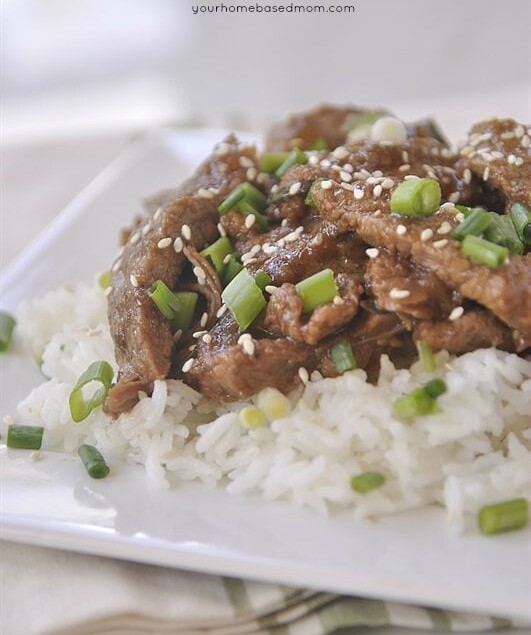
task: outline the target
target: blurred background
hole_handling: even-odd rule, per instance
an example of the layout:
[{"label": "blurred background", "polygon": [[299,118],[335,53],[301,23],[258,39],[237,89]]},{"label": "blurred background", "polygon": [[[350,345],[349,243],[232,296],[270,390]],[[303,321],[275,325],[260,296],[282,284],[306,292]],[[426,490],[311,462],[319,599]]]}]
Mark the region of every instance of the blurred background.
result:
[{"label": "blurred background", "polygon": [[[184,0],[1,0],[2,142],[2,218],[8,210],[24,216],[39,197],[40,212],[34,218],[38,230],[135,135],[158,126],[207,126],[260,130],[274,117],[324,101],[388,106],[406,119],[433,113],[453,137],[462,137],[473,119],[496,115],[511,115],[529,121],[531,110],[531,2],[527,0],[463,0],[454,3],[435,0],[324,0],[296,1],[262,0],[261,5],[354,6],[355,12],[319,13],[315,12],[253,13],[232,12],[202,13],[199,7],[222,5],[221,1],[204,2]],[[2,243],[2,264],[11,258],[21,247],[16,238]],[[224,7],[257,4],[246,0],[223,0]]]}]

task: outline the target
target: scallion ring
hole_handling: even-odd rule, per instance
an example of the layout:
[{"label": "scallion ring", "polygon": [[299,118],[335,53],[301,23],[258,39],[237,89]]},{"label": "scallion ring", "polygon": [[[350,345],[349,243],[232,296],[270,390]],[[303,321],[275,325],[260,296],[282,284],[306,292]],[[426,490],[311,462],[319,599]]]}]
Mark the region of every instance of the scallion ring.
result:
[{"label": "scallion ring", "polygon": [[[82,421],[88,417],[93,410],[102,404],[106,397],[113,380],[114,372],[109,363],[105,361],[96,361],[89,365],[89,366],[79,378],[69,397],[69,401],[70,413],[73,421],[77,423]],[[83,390],[94,382],[101,385],[89,397],[85,397]]]}]

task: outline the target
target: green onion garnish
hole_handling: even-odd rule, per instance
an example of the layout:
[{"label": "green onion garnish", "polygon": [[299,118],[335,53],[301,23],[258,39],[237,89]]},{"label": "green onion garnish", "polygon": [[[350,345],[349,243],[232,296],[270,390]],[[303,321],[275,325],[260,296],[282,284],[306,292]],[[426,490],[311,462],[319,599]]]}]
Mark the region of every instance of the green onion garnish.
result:
[{"label": "green onion garnish", "polygon": [[482,208],[471,208],[467,206],[456,204],[455,207],[461,213],[466,217],[474,210],[472,209],[484,209]]},{"label": "green onion garnish", "polygon": [[491,223],[485,232],[485,237],[488,241],[507,248],[511,253],[522,254],[524,250],[524,246],[510,217],[493,212],[489,212]]},{"label": "green onion garnish", "polygon": [[347,371],[357,368],[357,362],[352,350],[351,345],[346,341],[344,340],[337,343],[330,348],[330,355],[335,368],[339,375]]},{"label": "green onion garnish", "polygon": [[323,137],[320,137],[314,141],[308,148],[308,150],[313,151],[319,151],[328,150],[329,146],[327,142]]},{"label": "green onion garnish", "polygon": [[284,162],[289,156],[289,152],[269,152],[262,155],[260,159],[260,169],[264,172],[270,173],[274,173]]},{"label": "green onion garnish", "polygon": [[264,414],[258,407],[254,406],[246,406],[238,413],[238,417],[241,424],[244,428],[250,429],[254,429],[262,427],[266,424],[266,418]]},{"label": "green onion garnish", "polygon": [[480,531],[486,535],[491,535],[523,528],[527,525],[529,516],[529,504],[527,499],[519,498],[503,502],[482,507],[478,513],[478,523]]},{"label": "green onion garnish", "polygon": [[441,200],[441,190],[438,182],[432,179],[426,178],[408,180],[403,182],[396,188],[392,194],[390,204],[391,211],[397,214],[416,217],[427,216],[432,214],[439,208]]},{"label": "green onion garnish", "polygon": [[296,284],[296,290],[303,303],[303,313],[309,313],[319,306],[331,302],[338,293],[338,290],[334,278],[332,269],[325,269],[303,280]]},{"label": "green onion garnish", "polygon": [[241,211],[239,205],[241,203],[246,203],[259,212],[263,211],[267,205],[267,200],[264,194],[251,184],[247,182],[244,182],[233,189],[224,201],[219,205],[218,210],[221,216],[234,209]]},{"label": "green onion garnish", "polygon": [[3,352],[7,350],[11,342],[13,331],[16,324],[15,318],[10,314],[6,312],[0,311],[0,352]]},{"label": "green onion garnish", "polygon": [[347,139],[349,143],[355,143],[369,136],[371,131],[372,125],[379,119],[386,115],[384,113],[368,112],[366,113],[353,115],[349,121],[349,130]]},{"label": "green onion garnish", "polygon": [[104,271],[98,278],[98,285],[99,285],[101,289],[105,290],[106,289],[110,286],[111,280],[112,275],[110,271]]},{"label": "green onion garnish", "polygon": [[418,388],[396,400],[393,405],[393,415],[397,418],[403,420],[409,420],[419,416],[423,416],[435,413],[437,411],[436,398],[448,390],[445,383],[442,379],[435,379],[427,383],[424,387]]},{"label": "green onion garnish", "polygon": [[28,426],[11,424],[8,428],[7,443],[7,447],[21,449],[26,449],[37,450],[41,448],[44,428],[39,426]]},{"label": "green onion garnish", "polygon": [[229,259],[225,269],[222,275],[222,283],[226,287],[243,268],[243,266],[239,260],[236,254],[232,254]]},{"label": "green onion garnish", "polygon": [[308,159],[307,155],[299,149],[295,148],[287,157],[285,160],[278,168],[275,172],[276,176],[280,178],[286,174],[293,166],[298,165],[303,165],[307,163]]},{"label": "green onion garnish", "polygon": [[262,270],[259,270],[254,277],[256,283],[261,290],[264,290],[266,286],[271,285],[273,281],[272,280],[268,273]]},{"label": "green onion garnish", "polygon": [[226,257],[233,252],[232,244],[228,237],[221,237],[202,251],[201,254],[204,258],[208,258],[212,263],[218,275],[221,275],[225,267],[225,263],[224,261]]},{"label": "green onion garnish", "polygon": [[351,488],[358,493],[365,494],[371,491],[379,488],[383,486],[386,480],[384,475],[378,472],[368,471],[357,475],[356,475],[351,478]]},{"label": "green onion garnish", "polygon": [[522,203],[513,203],[510,208],[510,216],[518,235],[523,243],[527,245],[531,245],[531,211],[530,207]]},{"label": "green onion garnish", "polygon": [[419,360],[425,372],[434,372],[436,369],[436,360],[432,350],[429,345],[424,342],[419,340],[416,343],[417,350],[419,355]]},{"label": "green onion garnish", "polygon": [[99,451],[94,447],[87,444],[82,444],[78,450],[78,454],[91,478],[98,479],[104,478],[109,474],[110,470],[103,457]]},{"label": "green onion garnish", "polygon": [[310,207],[314,207],[314,202],[312,194],[312,189],[315,184],[327,179],[324,178],[326,177],[318,177],[312,184],[306,196],[305,200],[305,204]]},{"label": "green onion garnish", "polygon": [[148,294],[164,317],[172,321],[173,330],[186,330],[192,322],[198,298],[198,294],[194,292],[172,292],[162,280],[157,280],[152,286]]},{"label": "green onion garnish", "polygon": [[[69,404],[71,416],[74,422],[80,422],[87,418],[94,409],[102,404],[107,394],[112,382],[114,371],[108,362],[104,361],[97,361],[92,363],[80,377],[77,382],[69,397]],[[84,388],[93,382],[99,383],[100,387],[89,397],[85,398],[83,391]]]},{"label": "green onion garnish", "polygon": [[488,228],[492,221],[490,214],[482,208],[476,208],[471,210],[463,222],[458,225],[452,232],[452,237],[457,240],[463,240],[468,235],[472,235],[479,236]]},{"label": "green onion garnish", "polygon": [[244,267],[227,286],[222,293],[222,298],[241,329],[245,331],[266,306],[266,301],[261,290],[250,273]]},{"label": "green onion garnish", "polygon": [[505,247],[500,246],[476,236],[471,235],[467,235],[463,241],[461,247],[461,252],[471,260],[477,263],[488,267],[494,269],[500,266],[509,256],[509,250]]}]

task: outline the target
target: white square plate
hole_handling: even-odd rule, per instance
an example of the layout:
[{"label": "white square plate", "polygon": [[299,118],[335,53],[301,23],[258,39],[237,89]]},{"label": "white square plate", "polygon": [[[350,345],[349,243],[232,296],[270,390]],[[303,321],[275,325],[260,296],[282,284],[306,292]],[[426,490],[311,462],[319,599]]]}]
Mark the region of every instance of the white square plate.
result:
[{"label": "white square plate", "polygon": [[[265,580],[324,590],[531,620],[531,530],[486,539],[479,534],[456,536],[448,531],[443,510],[432,508],[387,518],[371,524],[353,521],[347,512],[327,518],[282,502],[266,502],[254,497],[237,496],[196,484],[187,484],[171,491],[157,490],[145,479],[142,468],[116,466],[111,477],[101,482],[88,479],[77,458],[49,451],[41,462],[31,463],[27,452],[7,450],[4,444],[0,448],[2,538],[11,540],[187,569]],[[31,247],[4,273],[1,289],[2,305],[12,311],[19,302],[66,283],[93,279],[95,273],[106,269],[114,253],[118,231],[131,220],[143,197],[180,182],[224,135],[221,131],[165,131],[140,140],[84,190]],[[1,358],[0,413],[14,413],[16,403],[42,379],[32,360],[19,354],[3,354]]]}]

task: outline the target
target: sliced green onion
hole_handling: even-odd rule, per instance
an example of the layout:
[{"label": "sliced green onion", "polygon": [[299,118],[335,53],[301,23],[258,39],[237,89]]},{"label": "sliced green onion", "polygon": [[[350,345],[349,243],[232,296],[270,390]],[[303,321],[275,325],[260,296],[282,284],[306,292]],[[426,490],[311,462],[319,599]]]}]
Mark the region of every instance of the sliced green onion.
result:
[{"label": "sliced green onion", "polygon": [[194,292],[172,292],[162,280],[157,280],[151,288],[148,294],[164,317],[172,321],[174,330],[186,330],[192,322],[198,298],[198,294]]},{"label": "sliced green onion", "polygon": [[487,229],[492,222],[492,218],[488,212],[481,208],[471,209],[466,219],[455,228],[452,233],[452,237],[457,240],[463,240],[468,235],[472,235],[479,236]]},{"label": "sliced green onion", "polygon": [[391,196],[390,207],[392,212],[402,215],[417,217],[432,215],[440,206],[441,198],[441,190],[438,182],[432,179],[426,178],[419,178],[421,179],[408,180],[401,183],[394,191]]},{"label": "sliced green onion", "polygon": [[482,208],[471,208],[467,206],[456,204],[455,207],[461,213],[466,217],[474,210],[472,209],[484,209]]},{"label": "sliced green onion", "polygon": [[105,290],[106,289],[110,286],[111,280],[112,275],[110,271],[104,271],[98,278],[98,285],[99,285],[101,289]]},{"label": "sliced green onion", "polygon": [[447,388],[444,381],[438,378],[429,382],[423,387],[418,388],[399,398],[393,403],[393,415],[397,418],[403,420],[410,420],[416,417],[428,415],[437,412],[436,398],[446,392]]},{"label": "sliced green onion", "polygon": [[240,212],[239,205],[241,203],[246,203],[251,206],[257,211],[262,212],[267,205],[267,200],[264,194],[250,183],[244,182],[239,185],[234,189],[230,193],[224,201],[219,205],[218,210],[221,216],[234,209],[238,209]]},{"label": "sliced green onion", "polygon": [[262,155],[260,161],[260,169],[264,172],[270,173],[274,173],[284,162],[289,156],[289,152],[269,152]]},{"label": "sliced green onion", "polygon": [[326,177],[318,177],[312,184],[309,190],[305,199],[305,204],[310,207],[314,207],[314,202],[312,194],[312,189],[315,184],[327,179],[324,178]]},{"label": "sliced green onion", "polygon": [[491,223],[485,232],[485,238],[489,241],[507,248],[511,253],[522,254],[524,250],[524,246],[510,217],[492,212],[488,212],[491,219]]},{"label": "sliced green onion", "polygon": [[243,266],[236,255],[232,254],[230,258],[222,275],[222,282],[224,286],[227,286],[236,276],[243,268]]},{"label": "sliced green onion", "polygon": [[330,269],[325,269],[303,280],[296,284],[296,290],[303,303],[303,313],[309,313],[319,306],[331,302],[338,293],[337,286],[334,279],[333,271]]},{"label": "sliced green onion", "polygon": [[[92,363],[80,377],[70,395],[69,400],[69,404],[71,416],[74,422],[80,422],[87,418],[94,409],[102,404],[107,394],[112,382],[114,371],[108,362],[104,361],[97,361]],[[83,388],[94,382],[99,383],[100,386],[89,398],[85,398],[83,394]]]},{"label": "sliced green onion", "polygon": [[416,344],[417,349],[419,356],[419,360],[425,372],[434,372],[436,369],[436,360],[432,350],[429,345],[424,342],[419,340]]},{"label": "sliced green onion", "polygon": [[11,342],[13,331],[16,324],[15,318],[10,314],[6,312],[0,311],[0,352],[3,352],[7,350]]},{"label": "sliced green onion", "polygon": [[291,410],[291,404],[288,398],[276,388],[269,387],[264,389],[257,395],[256,400],[257,407],[265,414],[268,421],[273,421],[287,416]]},{"label": "sliced green onion", "polygon": [[254,429],[262,427],[266,424],[266,418],[264,414],[258,407],[254,406],[246,406],[238,413],[238,417],[241,424],[244,428],[250,429]]},{"label": "sliced green onion", "polygon": [[28,426],[12,424],[8,428],[7,443],[7,447],[12,448],[37,450],[41,448],[44,428],[39,426]]},{"label": "sliced green onion", "polygon": [[379,472],[369,471],[353,476],[351,479],[351,488],[358,493],[365,494],[370,492],[383,486],[386,480],[384,475]]},{"label": "sliced green onion", "polygon": [[307,155],[299,149],[295,148],[288,156],[282,164],[278,168],[275,172],[276,176],[280,178],[286,174],[293,166],[298,165],[303,165],[307,163],[308,159]]},{"label": "sliced green onion", "polygon": [[263,271],[264,270],[259,270],[254,277],[255,281],[259,288],[263,291],[265,287],[272,284],[272,279],[267,272]]},{"label": "sliced green onion", "polygon": [[513,203],[510,208],[510,216],[518,235],[524,244],[531,245],[531,209],[528,205],[521,203]]},{"label": "sliced green onion", "polygon": [[500,266],[509,256],[509,250],[505,247],[500,246],[476,236],[471,235],[467,235],[461,244],[461,252],[471,260],[477,263],[488,267],[494,269]]},{"label": "sliced green onion", "polygon": [[482,507],[478,513],[478,523],[480,531],[486,535],[491,535],[523,528],[528,524],[529,514],[529,504],[527,499],[519,498],[503,502]]},{"label": "sliced green onion", "polygon": [[235,277],[224,290],[222,294],[222,298],[241,329],[245,331],[266,306],[266,301],[261,290],[250,273],[244,267]]},{"label": "sliced green onion", "polygon": [[370,136],[372,126],[377,120],[386,115],[384,113],[370,112],[362,114],[354,115],[350,118],[349,125],[349,131],[347,137],[348,143],[355,143]]},{"label": "sliced green onion", "polygon": [[233,252],[232,244],[228,237],[221,237],[202,251],[201,254],[204,258],[208,258],[212,263],[218,275],[221,275],[225,267],[225,263],[224,261],[226,257]]},{"label": "sliced green onion", "polygon": [[82,444],[78,450],[78,454],[91,478],[98,479],[104,478],[109,475],[110,469],[106,463],[104,458],[96,448],[87,444]]},{"label": "sliced green onion", "polygon": [[353,353],[351,345],[346,341],[340,341],[330,348],[330,355],[335,368],[339,375],[347,371],[357,368],[357,362]]},{"label": "sliced green onion", "polygon": [[323,137],[320,137],[314,141],[308,148],[308,150],[313,151],[321,151],[328,150],[329,146],[327,142]]}]

